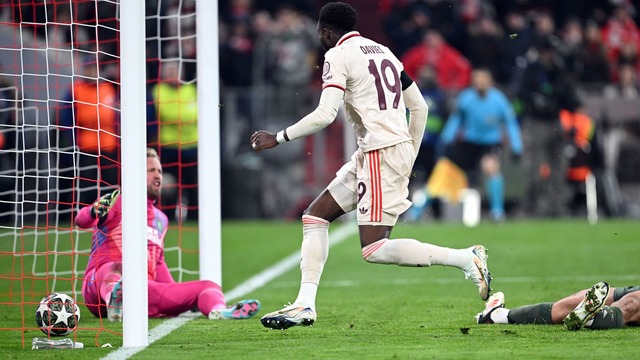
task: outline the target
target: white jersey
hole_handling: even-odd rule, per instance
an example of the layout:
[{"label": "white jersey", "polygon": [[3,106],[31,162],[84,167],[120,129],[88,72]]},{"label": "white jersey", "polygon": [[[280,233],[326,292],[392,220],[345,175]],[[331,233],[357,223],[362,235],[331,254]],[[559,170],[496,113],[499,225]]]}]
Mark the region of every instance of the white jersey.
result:
[{"label": "white jersey", "polygon": [[402,87],[400,76],[404,66],[391,51],[386,47],[362,36],[355,30],[344,35],[335,46],[326,52],[323,68],[323,88],[334,86],[345,91],[344,103],[349,120],[355,128],[359,147],[366,152],[386,147],[411,140],[408,128],[405,106],[402,96]]}]

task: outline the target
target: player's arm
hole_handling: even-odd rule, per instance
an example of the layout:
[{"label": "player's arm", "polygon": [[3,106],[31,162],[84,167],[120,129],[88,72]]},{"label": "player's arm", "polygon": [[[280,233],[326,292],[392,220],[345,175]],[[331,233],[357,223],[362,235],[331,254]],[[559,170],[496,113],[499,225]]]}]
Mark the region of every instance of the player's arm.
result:
[{"label": "player's arm", "polygon": [[401,79],[404,103],[409,112],[409,132],[412,138],[416,154],[417,154],[422,141],[426,125],[428,113],[428,107],[418,87],[412,79],[407,75],[405,71],[402,71],[400,80]]},{"label": "player's arm", "polygon": [[461,102],[461,97],[459,96],[456,102],[455,108],[447,120],[444,127],[441,132],[440,137],[443,144],[449,144],[455,141],[460,127],[462,122],[462,115],[460,110]]},{"label": "player's arm", "polygon": [[510,140],[511,148],[512,152],[516,155],[521,155],[523,151],[523,145],[521,137],[520,128],[517,121],[513,108],[505,96],[501,102],[503,107],[503,114],[506,124],[507,132]]},{"label": "player's arm", "polygon": [[325,88],[322,92],[318,107],[312,112],[294,124],[275,134],[262,130],[255,132],[251,137],[250,142],[255,152],[257,152],[277,146],[278,144],[290,141],[310,135],[321,130],[333,122],[337,116],[338,110],[344,95],[344,90],[331,86]]}]

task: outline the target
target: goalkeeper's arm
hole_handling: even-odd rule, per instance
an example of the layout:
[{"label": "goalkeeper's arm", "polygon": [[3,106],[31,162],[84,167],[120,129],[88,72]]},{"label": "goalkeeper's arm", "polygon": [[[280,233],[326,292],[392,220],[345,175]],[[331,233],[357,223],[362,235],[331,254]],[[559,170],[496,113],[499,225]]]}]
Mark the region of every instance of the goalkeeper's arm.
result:
[{"label": "goalkeeper's arm", "polygon": [[101,197],[95,202],[92,205],[83,207],[75,218],[75,226],[86,229],[99,225],[105,221],[111,209],[115,204],[120,194],[120,190],[116,190]]}]

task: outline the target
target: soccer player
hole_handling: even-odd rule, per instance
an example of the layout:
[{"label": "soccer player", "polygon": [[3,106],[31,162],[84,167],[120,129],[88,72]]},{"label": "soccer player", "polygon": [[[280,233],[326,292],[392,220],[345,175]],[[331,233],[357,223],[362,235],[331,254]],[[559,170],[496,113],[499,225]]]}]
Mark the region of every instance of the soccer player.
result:
[{"label": "soccer player", "polygon": [[594,329],[600,329],[619,328],[625,325],[640,326],[640,286],[631,286],[620,288],[611,288],[607,282],[602,281],[594,285],[589,289],[583,290],[557,301],[523,306],[511,309],[505,308],[504,293],[498,292],[490,297],[485,306],[485,310],[476,315],[477,323],[482,324],[557,324],[564,323],[568,330],[578,330],[583,327]]},{"label": "soccer player", "polygon": [[[178,283],[173,280],[164,258],[164,238],[168,228],[168,217],[153,204],[160,198],[163,176],[162,167],[157,152],[149,148],[147,152],[147,233],[148,261],[148,317],[174,316],[197,307],[203,314],[211,319],[245,319],[254,316],[261,308],[258,300],[244,300],[231,307],[227,307],[221,287],[212,281],[202,280]],[[91,255],[85,273],[82,290],[88,309],[97,317],[106,317],[111,321],[122,321],[122,293],[123,289],[122,272],[122,198],[118,189],[103,196],[92,205],[82,208],[74,220],[79,228],[93,228]]]},{"label": "soccer player", "polygon": [[[384,46],[362,36],[354,30],[357,22],[357,12],[351,5],[341,2],[327,3],[321,10],[317,26],[320,42],[327,51],[322,71],[323,89],[317,108],[295,124],[275,134],[262,130],[255,132],[250,139],[253,148],[257,152],[315,133],[334,121],[343,98],[348,116],[356,131],[358,146],[350,161],[339,170],[336,177],[305,211],[302,217],[303,237],[301,248],[301,284],[297,299],[289,306],[266,315],[260,321],[268,328],[283,329],[298,325],[312,325],[316,319],[315,302],[320,279],[328,254],[328,225],[343,214],[356,210],[363,259],[371,263],[418,267],[441,265],[458,267],[478,286],[481,299],[486,300],[489,295],[490,276],[486,261],[486,249],[481,244],[464,249],[453,249],[437,246],[412,239],[390,239],[391,232],[400,214],[409,208],[408,183],[414,161],[423,136],[428,108],[417,86],[404,72],[402,63]],[[408,125],[405,109],[410,111]]]}]

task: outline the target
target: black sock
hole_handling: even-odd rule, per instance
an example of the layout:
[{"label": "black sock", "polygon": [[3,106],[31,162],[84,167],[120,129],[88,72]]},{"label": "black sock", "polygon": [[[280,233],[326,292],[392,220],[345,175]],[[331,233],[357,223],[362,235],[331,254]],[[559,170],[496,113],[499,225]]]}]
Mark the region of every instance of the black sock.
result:
[{"label": "black sock", "polygon": [[595,329],[604,329],[619,328],[623,327],[624,320],[622,312],[620,308],[611,306],[603,306],[602,310],[597,313],[593,318],[593,322],[588,328]]},{"label": "black sock", "polygon": [[627,294],[632,293],[630,292],[640,291],[640,286],[626,286],[628,287],[620,288],[615,288],[613,298],[614,302],[619,300],[624,296]]},{"label": "black sock", "polygon": [[508,320],[510,324],[552,324],[551,310],[553,303],[539,303],[541,304],[528,305],[511,309],[508,315]]}]

